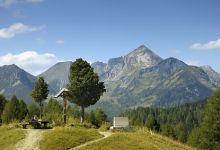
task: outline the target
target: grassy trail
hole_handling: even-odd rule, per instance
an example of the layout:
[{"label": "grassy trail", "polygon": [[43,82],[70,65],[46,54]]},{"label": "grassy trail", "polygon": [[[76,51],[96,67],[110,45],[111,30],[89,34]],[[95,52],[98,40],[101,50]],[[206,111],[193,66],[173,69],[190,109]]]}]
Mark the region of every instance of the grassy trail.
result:
[{"label": "grassy trail", "polygon": [[0,126],[0,150],[13,150],[17,149],[15,147],[16,143],[17,143],[23,139],[25,138],[25,131],[18,128],[13,127],[13,125],[3,125],[5,126]]},{"label": "grassy trail", "polygon": [[78,148],[80,150],[113,150],[117,149],[124,150],[132,150],[136,149],[149,150],[195,150],[195,149],[188,146],[172,140],[166,137],[156,134],[150,134],[149,132],[141,131],[134,131],[136,132],[124,133],[115,133],[111,136],[99,141],[100,142],[94,142]]},{"label": "grassy trail", "polygon": [[36,129],[25,129],[26,135],[26,136],[23,140],[19,141],[16,145],[16,150],[39,150],[39,142],[41,139],[42,135],[45,131],[46,130]]},{"label": "grassy trail", "polygon": [[94,143],[99,142],[102,140],[105,140],[103,139],[107,138],[113,134],[112,132],[99,132],[99,134],[103,135],[103,138],[102,138],[92,141],[86,143],[78,146],[72,149],[73,150],[81,148]]}]

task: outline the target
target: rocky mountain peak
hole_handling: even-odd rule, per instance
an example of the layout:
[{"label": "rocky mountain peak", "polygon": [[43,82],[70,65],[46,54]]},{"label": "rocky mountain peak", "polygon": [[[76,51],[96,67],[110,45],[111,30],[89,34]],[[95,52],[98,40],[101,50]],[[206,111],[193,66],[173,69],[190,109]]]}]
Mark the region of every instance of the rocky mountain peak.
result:
[{"label": "rocky mountain peak", "polygon": [[126,64],[127,64],[130,69],[130,67],[135,68],[136,67],[140,68],[144,68],[151,67],[157,64],[162,61],[162,59],[161,57],[157,55],[152,51],[144,45],[142,45],[140,46],[134,50],[124,57],[125,63]]},{"label": "rocky mountain peak", "polygon": [[165,72],[169,74],[171,74],[178,70],[178,69],[189,66],[182,61],[178,59],[171,57],[169,58],[168,58],[162,61],[156,66],[155,67],[161,71],[159,72]]},{"label": "rocky mountain peak", "polygon": [[201,66],[201,68],[208,76],[212,84],[218,87],[219,89],[220,87],[220,74],[215,71],[211,66],[207,65],[203,66]]},{"label": "rocky mountain peak", "polygon": [[202,69],[209,71],[214,71],[212,67],[208,65],[201,66]]}]

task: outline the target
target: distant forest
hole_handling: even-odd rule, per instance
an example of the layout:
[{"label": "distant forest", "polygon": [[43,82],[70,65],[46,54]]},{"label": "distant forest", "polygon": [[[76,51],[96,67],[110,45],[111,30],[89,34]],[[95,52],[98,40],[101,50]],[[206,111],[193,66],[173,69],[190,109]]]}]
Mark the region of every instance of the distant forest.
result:
[{"label": "distant forest", "polygon": [[121,116],[125,116],[129,117],[130,123],[133,126],[145,126],[151,129],[164,135],[180,141],[184,143],[187,143],[196,147],[200,149],[213,150],[220,149],[220,122],[219,124],[220,118],[220,91],[217,91],[211,96],[206,100],[201,101],[193,103],[190,103],[175,107],[169,108],[151,108],[147,107],[147,108],[140,107],[136,109],[127,111],[121,114]]},{"label": "distant forest", "polygon": [[172,138],[180,140],[182,142],[186,142],[189,135],[192,129],[196,127],[201,123],[203,115],[203,112],[207,102],[207,100],[203,100],[205,101],[201,101],[193,103],[189,103],[175,107],[169,108],[153,108],[145,107],[147,108],[139,107],[138,108],[133,110],[129,110],[121,114],[121,116],[128,116],[130,121],[130,124],[134,126],[149,126],[150,122],[154,122],[159,125],[158,131],[165,135],[172,137]]}]

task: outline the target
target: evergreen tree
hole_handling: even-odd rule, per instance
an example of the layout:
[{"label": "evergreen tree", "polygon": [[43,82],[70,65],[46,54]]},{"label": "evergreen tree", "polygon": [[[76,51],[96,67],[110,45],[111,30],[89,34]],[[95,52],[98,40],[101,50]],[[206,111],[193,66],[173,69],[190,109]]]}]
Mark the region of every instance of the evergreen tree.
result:
[{"label": "evergreen tree", "polygon": [[216,91],[211,97],[209,97],[207,106],[206,107],[204,114],[204,118],[202,123],[201,126],[201,142],[200,146],[202,149],[209,150],[215,150],[220,149],[220,91]]},{"label": "evergreen tree", "polygon": [[67,87],[69,90],[72,97],[70,100],[71,101],[76,104],[80,106],[81,106],[81,122],[83,122],[84,118],[84,109],[89,106],[92,105],[93,105],[99,100],[101,95],[106,91],[104,85],[104,83],[99,81],[99,77],[98,76],[94,71],[94,70],[90,65],[89,63],[80,58],[71,64],[69,78],[70,83],[69,83]]},{"label": "evergreen tree", "polygon": [[80,111],[78,106],[77,105],[71,106],[69,105],[67,109],[67,114],[71,116],[73,116],[73,118],[78,119],[79,119],[80,115]]},{"label": "evergreen tree", "polygon": [[40,110],[39,106],[38,106],[34,103],[33,103],[29,105],[28,108],[28,113],[29,119],[33,116],[35,115],[38,116],[40,115]]},{"label": "evergreen tree", "polygon": [[18,120],[19,118],[19,112],[20,110],[19,105],[19,101],[16,96],[13,96],[10,101],[11,102],[8,102],[5,106],[4,111],[3,109],[2,119],[3,123],[9,123],[13,121],[14,120]]},{"label": "evergreen tree", "polygon": [[176,139],[176,134],[173,126],[166,124],[164,125],[162,125],[161,128],[161,132],[162,134],[172,138]]},{"label": "evergreen tree", "polygon": [[25,118],[28,113],[28,111],[26,103],[22,100],[20,100],[19,103],[19,111],[18,118],[21,122],[24,118],[25,120]]},{"label": "evergreen tree", "polygon": [[160,129],[160,125],[154,117],[150,116],[150,118],[149,116],[146,122],[146,126],[150,129],[158,132]]},{"label": "evergreen tree", "polygon": [[201,146],[201,129],[199,127],[195,127],[191,132],[188,138],[187,143],[195,147],[199,147],[200,144]]},{"label": "evergreen tree", "polygon": [[91,111],[88,115],[88,122],[93,124],[96,125],[97,125],[97,124],[94,111]]},{"label": "evergreen tree", "polygon": [[1,117],[6,103],[7,101],[4,96],[5,95],[0,94],[0,124],[2,121]]},{"label": "evergreen tree", "polygon": [[180,123],[176,125],[175,128],[175,132],[178,140],[184,143],[187,141],[187,135],[188,133],[187,132],[186,125],[182,124],[184,123]]},{"label": "evergreen tree", "polygon": [[103,122],[105,122],[107,118],[107,116],[104,111],[100,108],[96,108],[95,115],[96,122],[98,126],[101,126]]},{"label": "evergreen tree", "polygon": [[61,124],[62,122],[62,114],[63,108],[57,100],[50,98],[48,103],[44,110],[45,118],[50,121],[52,121],[56,124]]},{"label": "evergreen tree", "polygon": [[43,77],[39,77],[36,82],[35,85],[35,86],[34,90],[33,90],[31,95],[35,102],[39,103],[40,109],[40,120],[42,116],[42,103],[45,99],[46,100],[47,97],[49,92],[47,83],[45,82]]}]

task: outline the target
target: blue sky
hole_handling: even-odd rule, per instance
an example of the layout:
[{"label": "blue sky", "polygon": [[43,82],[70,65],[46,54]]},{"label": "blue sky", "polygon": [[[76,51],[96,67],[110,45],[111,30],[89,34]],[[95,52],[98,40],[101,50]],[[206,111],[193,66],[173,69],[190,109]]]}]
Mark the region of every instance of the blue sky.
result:
[{"label": "blue sky", "polygon": [[0,0],[0,65],[14,63],[28,71],[36,75],[43,71],[58,61],[74,60],[80,57],[85,59],[90,62],[100,61],[107,62],[109,58],[112,58],[125,55],[132,50],[143,44],[159,55],[163,58],[174,57],[194,65],[211,65],[216,71],[220,72],[220,8],[220,0],[120,0]]}]

